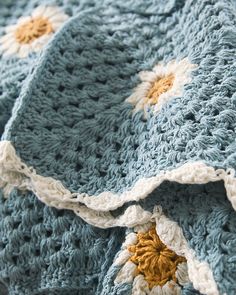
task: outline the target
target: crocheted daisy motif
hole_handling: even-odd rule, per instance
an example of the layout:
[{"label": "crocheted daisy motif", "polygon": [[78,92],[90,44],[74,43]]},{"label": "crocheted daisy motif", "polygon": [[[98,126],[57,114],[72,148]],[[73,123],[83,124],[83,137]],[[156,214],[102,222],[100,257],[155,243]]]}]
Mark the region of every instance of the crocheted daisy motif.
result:
[{"label": "crocheted daisy motif", "polygon": [[181,287],[189,282],[186,259],[183,257],[178,255],[164,244],[160,239],[156,232],[155,225],[153,224],[145,228],[142,228],[135,232],[128,234],[122,248],[123,249],[120,253],[115,262],[116,265],[123,265],[116,277],[115,283],[128,283],[133,282],[132,294],[139,294],[140,290],[142,290],[144,294],[155,294],[159,295],[168,294],[172,295],[181,294]]},{"label": "crocheted daisy motif", "polygon": [[68,18],[68,16],[62,12],[59,7],[39,6],[34,10],[30,16],[22,17],[18,20],[16,24],[9,26],[5,29],[6,33],[0,40],[0,49],[3,53],[3,56],[17,55],[18,57],[23,58],[27,56],[30,52],[39,51],[48,41],[51,37],[53,33],[55,33]]},{"label": "crocheted daisy motif", "polygon": [[139,73],[140,80],[142,81],[140,85],[135,89],[131,96],[125,100],[135,106],[134,107],[134,112],[139,112],[137,111],[143,110],[145,115],[151,110],[155,113],[159,111],[165,103],[167,103],[171,98],[176,97],[181,95],[183,88],[183,86],[191,81],[190,73],[197,66],[190,63],[186,57],[185,59],[178,61],[172,61],[166,64],[159,64],[154,67],[151,71],[143,71]]}]

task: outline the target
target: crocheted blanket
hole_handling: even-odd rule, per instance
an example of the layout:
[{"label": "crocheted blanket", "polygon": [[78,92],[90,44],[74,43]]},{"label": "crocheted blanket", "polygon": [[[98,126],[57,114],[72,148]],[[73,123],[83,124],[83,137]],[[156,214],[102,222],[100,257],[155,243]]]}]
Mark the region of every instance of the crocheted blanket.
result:
[{"label": "crocheted blanket", "polygon": [[0,150],[0,294],[19,295],[127,295],[225,295],[236,295],[236,90],[236,6],[229,0],[57,0],[53,1],[25,0],[0,0],[0,130],[2,136]]}]

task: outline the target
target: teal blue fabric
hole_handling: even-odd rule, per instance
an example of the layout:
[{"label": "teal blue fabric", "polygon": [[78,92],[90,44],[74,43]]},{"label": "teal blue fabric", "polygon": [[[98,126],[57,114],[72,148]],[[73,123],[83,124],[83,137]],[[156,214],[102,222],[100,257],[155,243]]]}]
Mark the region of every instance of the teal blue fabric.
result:
[{"label": "teal blue fabric", "polygon": [[[180,224],[183,231],[184,235],[192,249],[194,249],[199,260],[208,262],[213,272],[214,278],[219,288],[221,294],[235,294],[235,264],[236,252],[235,248],[236,238],[236,214],[230,203],[228,202],[223,183],[222,182],[210,183],[203,185],[183,185],[173,182],[164,182],[159,188],[149,195],[148,200],[141,201],[140,204],[144,209],[151,211],[156,204],[159,204],[164,210],[166,216]],[[129,206],[134,204],[130,203],[112,213],[119,216]],[[197,291],[189,291],[185,294],[190,294]],[[110,271],[114,271],[114,266]]]},{"label": "teal blue fabric", "polygon": [[[236,168],[235,137],[236,119],[236,64],[235,57],[236,49],[235,8],[229,0],[198,0],[174,1],[143,0],[61,1],[53,2],[63,8],[70,18],[39,54],[33,53],[26,58],[0,58],[0,132],[4,132],[1,139],[11,141],[19,157],[29,166],[34,167],[39,175],[52,177],[60,181],[72,192],[88,193],[94,197],[105,191],[120,193],[129,189],[141,178],[155,176],[160,170],[170,170],[190,161],[201,161],[215,168]],[[119,252],[128,229],[124,228],[100,229],[87,224],[72,212],[48,207],[39,201],[33,193],[14,190],[8,199],[0,198],[0,279],[4,284],[0,285],[3,295],[7,286],[9,295],[94,294],[100,295],[131,294],[132,284],[113,284],[119,268],[112,265],[115,255]],[[221,294],[234,295],[236,290],[235,279],[236,235],[235,231],[236,215],[226,196],[223,183],[200,185],[183,185],[166,182],[139,203],[145,209],[151,211],[156,204],[161,205],[167,216],[176,221],[182,228],[189,245],[196,253],[198,259],[209,263]],[[186,85],[182,94],[165,105],[158,114],[144,118],[142,111],[131,116],[132,106],[124,101],[140,82],[138,72],[145,70],[150,70],[159,62],[168,62],[173,59],[180,60],[186,57],[198,67],[192,72],[192,81]],[[4,35],[4,27],[15,22],[20,15],[28,15],[39,1],[0,1],[0,34]],[[181,290],[184,295],[201,294],[189,284]],[[128,203],[111,214],[117,216],[133,203]],[[53,3],[41,0],[39,4]]]},{"label": "teal blue fabric", "polygon": [[[33,166],[40,175],[53,177],[59,180],[72,191],[85,192],[94,196],[106,190],[119,193],[133,186],[138,179],[157,175],[159,171],[175,168],[188,161],[200,161],[217,168],[235,168],[235,139],[234,135],[236,108],[234,102],[235,85],[234,81],[235,61],[235,48],[232,28],[235,20],[227,17],[228,7],[224,13],[220,4],[206,5],[186,2],[185,6],[169,15],[157,14],[141,14],[138,9],[126,7],[127,11],[123,13],[124,7],[118,8],[110,6],[105,12],[99,8],[83,12],[69,21],[55,37],[42,57],[29,82],[17,99],[12,118],[3,138],[12,141],[19,155],[29,166]],[[142,70],[150,70],[160,61],[166,61],[188,57],[193,64],[198,64],[198,68],[193,73],[192,82],[188,84],[182,96],[175,99],[165,106],[159,114],[144,121],[142,111],[131,117],[132,106],[124,101],[139,83],[138,73]],[[191,11],[205,16],[197,22],[192,22]],[[224,20],[225,26],[217,27],[217,15]],[[209,16],[215,16],[210,24],[214,29],[209,29]],[[192,31],[197,35],[192,37]]]},{"label": "teal blue fabric", "polygon": [[[23,194],[15,190],[7,200],[0,196],[0,215],[1,219],[0,226],[0,276],[7,287],[9,295],[29,295],[33,294],[38,295],[45,294],[49,295],[58,294],[75,295],[86,294],[107,294],[130,294],[132,288],[131,284],[121,284],[114,286],[114,279],[118,272],[119,268],[112,266],[113,259],[124,241],[126,228],[100,229],[87,224],[72,212],[67,210],[58,210],[44,205],[31,193]],[[183,294],[187,295],[200,294],[190,285],[186,285],[183,290]]]},{"label": "teal blue fabric", "polygon": [[[24,80],[31,75],[34,68],[35,62],[37,55],[33,53],[27,58],[23,59],[19,59],[13,56],[11,59],[1,59],[0,78],[0,134],[2,134],[5,125],[11,115],[11,112],[15,101],[24,86]],[[89,1],[80,0],[80,1],[75,0],[65,1],[44,1],[46,0],[39,1],[35,0],[31,1],[24,0],[20,1],[8,0],[0,0],[0,36],[4,35],[6,26],[14,25],[19,17],[30,15],[34,8],[40,5],[54,5],[63,7],[63,10],[70,16],[84,10],[85,9],[95,5],[95,2],[91,0]]]},{"label": "teal blue fabric", "polygon": [[0,250],[0,276],[8,287],[9,294],[55,294],[52,292],[63,294],[95,294],[98,287],[102,280],[107,268],[111,263],[124,237],[124,232],[120,229],[104,230],[96,228],[84,223],[80,218],[70,211],[58,210],[45,206],[31,193],[27,194],[26,198],[17,192],[13,192],[8,200],[1,199],[0,214],[1,218],[0,231],[1,235]]},{"label": "teal blue fabric", "polygon": [[198,185],[189,185],[181,186],[175,183],[165,183],[151,195],[148,203],[142,202],[144,208],[150,207],[157,202],[165,209],[166,215],[180,224],[183,230],[185,236],[188,241],[190,246],[195,250],[200,261],[207,261],[212,269],[215,280],[220,290],[221,294],[235,294],[235,280],[236,274],[235,269],[236,247],[235,249],[236,237],[236,215],[231,205],[227,199],[224,188],[223,183],[219,182],[217,183],[210,183],[204,186]]}]

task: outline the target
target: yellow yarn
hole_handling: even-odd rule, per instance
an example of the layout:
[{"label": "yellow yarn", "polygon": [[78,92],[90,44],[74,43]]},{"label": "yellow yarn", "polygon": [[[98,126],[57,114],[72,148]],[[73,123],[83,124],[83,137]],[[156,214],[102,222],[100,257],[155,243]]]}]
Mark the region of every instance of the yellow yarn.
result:
[{"label": "yellow yarn", "polygon": [[158,97],[159,99],[160,95],[168,91],[173,85],[174,80],[174,76],[175,75],[171,74],[170,75],[163,77],[155,81],[150,89],[147,94],[146,98],[146,102],[150,103],[152,105],[156,104],[158,101]]},{"label": "yellow yarn", "polygon": [[22,44],[28,44],[35,40],[36,39],[44,35],[49,34],[54,31],[53,30],[51,23],[45,18],[39,17],[31,20],[25,23],[24,23],[18,27],[15,33],[15,36],[17,41]]},{"label": "yellow yarn", "polygon": [[167,248],[161,241],[155,230],[155,226],[152,226],[148,232],[142,233],[137,234],[138,241],[136,245],[132,245],[127,249],[134,254],[132,256],[130,259],[133,263],[137,265],[135,276],[136,275],[142,274],[149,285],[150,290],[156,285],[162,286],[171,280],[177,282],[176,273],[178,263],[186,262],[185,258],[177,255],[175,252]]}]

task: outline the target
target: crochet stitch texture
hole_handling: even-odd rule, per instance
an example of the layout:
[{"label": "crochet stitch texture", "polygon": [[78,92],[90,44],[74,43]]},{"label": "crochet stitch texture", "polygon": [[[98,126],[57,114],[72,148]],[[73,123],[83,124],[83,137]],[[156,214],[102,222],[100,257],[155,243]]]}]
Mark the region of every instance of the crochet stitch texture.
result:
[{"label": "crochet stitch texture", "polygon": [[0,282],[9,295],[70,294],[117,294],[152,295],[235,294],[236,188],[235,119],[236,113],[235,78],[236,28],[235,8],[230,0],[174,0],[162,1],[154,0],[48,1],[10,1],[0,1],[0,47],[1,51],[0,90],[0,128],[3,133],[0,145]]}]

